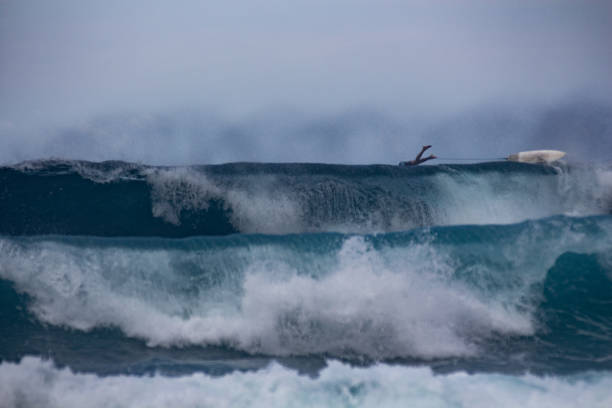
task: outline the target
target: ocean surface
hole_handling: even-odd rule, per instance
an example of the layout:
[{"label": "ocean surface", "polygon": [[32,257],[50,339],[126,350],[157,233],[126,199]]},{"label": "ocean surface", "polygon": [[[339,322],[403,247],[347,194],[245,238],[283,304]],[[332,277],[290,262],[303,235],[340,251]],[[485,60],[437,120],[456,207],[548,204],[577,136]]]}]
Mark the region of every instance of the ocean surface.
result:
[{"label": "ocean surface", "polygon": [[407,167],[384,165],[342,165],[299,163],[241,163],[180,167],[164,167],[114,161],[102,162],[41,160],[0,167],[0,407],[181,407],[300,406],[557,407],[612,407],[612,166],[574,163],[550,166],[505,162]]}]

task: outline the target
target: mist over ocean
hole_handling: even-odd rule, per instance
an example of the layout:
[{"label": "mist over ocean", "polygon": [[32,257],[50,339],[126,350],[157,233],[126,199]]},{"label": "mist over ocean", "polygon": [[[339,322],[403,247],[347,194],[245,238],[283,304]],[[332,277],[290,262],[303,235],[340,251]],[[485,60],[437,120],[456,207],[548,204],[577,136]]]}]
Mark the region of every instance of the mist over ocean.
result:
[{"label": "mist over ocean", "polygon": [[[190,0],[175,4],[163,2],[9,1],[0,4],[0,407],[220,407],[261,406],[608,407],[612,405],[612,91],[611,63],[612,10],[608,2],[528,1],[469,1],[460,5],[439,1],[257,1],[226,4]],[[505,161],[509,154],[532,149],[559,149],[568,153],[563,160],[545,165]],[[438,158],[419,166],[397,166],[428,144]]]}]

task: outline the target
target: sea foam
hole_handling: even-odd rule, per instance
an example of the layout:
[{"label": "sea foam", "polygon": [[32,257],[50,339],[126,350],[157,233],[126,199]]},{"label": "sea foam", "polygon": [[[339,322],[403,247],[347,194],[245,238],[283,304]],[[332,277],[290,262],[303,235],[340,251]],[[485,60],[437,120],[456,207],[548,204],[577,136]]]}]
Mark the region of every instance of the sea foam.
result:
[{"label": "sea foam", "polygon": [[154,239],[52,238],[0,238],[0,276],[13,282],[18,290],[31,296],[30,309],[42,322],[84,330],[109,326],[119,327],[127,336],[141,338],[151,345],[227,345],[247,352],[274,355],[304,355],[322,353],[344,357],[363,356],[374,359],[401,357],[429,358],[472,355],[480,351],[473,339],[481,341],[496,335],[517,336],[531,335],[538,327],[535,314],[548,271],[565,251],[605,253],[611,247],[608,219],[575,219],[564,217],[512,226],[484,227],[452,227],[408,233],[373,236],[318,234],[291,236],[241,236],[182,240]]},{"label": "sea foam", "polygon": [[112,407],[149,408],[173,406],[188,407],[262,407],[281,406],[304,407],[338,406],[357,407],[395,407],[416,406],[439,407],[553,407],[557,408],[583,406],[593,408],[612,406],[612,374],[607,372],[582,374],[570,377],[539,377],[531,375],[511,376],[496,374],[468,374],[461,372],[445,375],[434,375],[429,369],[380,364],[366,368],[354,368],[348,365],[333,361],[315,378],[300,375],[275,363],[262,370],[254,372],[236,372],[220,377],[213,377],[201,374],[177,377],[166,377],[159,375],[141,377],[124,375],[101,377],[93,374],[75,373],[68,368],[56,368],[53,362],[27,356],[18,363],[3,362],[0,366],[0,399],[5,408],[45,406],[51,408]]}]

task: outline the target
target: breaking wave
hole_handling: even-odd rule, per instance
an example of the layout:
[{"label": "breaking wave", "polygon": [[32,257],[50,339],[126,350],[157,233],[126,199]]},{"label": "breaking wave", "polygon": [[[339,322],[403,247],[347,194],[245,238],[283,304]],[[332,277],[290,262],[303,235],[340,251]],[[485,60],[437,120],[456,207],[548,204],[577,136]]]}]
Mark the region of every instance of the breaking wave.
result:
[{"label": "breaking wave", "polygon": [[0,216],[0,234],[56,234],[112,236],[155,236],[178,237],[201,235],[223,235],[237,232],[275,234],[330,231],[356,233],[401,231],[431,225],[484,224],[504,224],[561,214],[580,216],[610,213],[612,206],[612,170],[604,167],[566,166],[555,167],[506,162],[499,162],[470,165],[445,165],[410,168],[382,165],[357,166],[353,165],[245,163],[184,167],[154,167],[122,162],[89,162],[46,160],[0,168],[0,204],[4,210]]},{"label": "breaking wave", "polygon": [[[385,359],[394,358],[442,358],[456,356],[477,356],[512,339],[543,336],[565,348],[604,357],[612,334],[612,313],[604,306],[612,301],[611,281],[612,219],[608,216],[577,218],[560,216],[517,224],[493,226],[454,226],[417,229],[412,231],[372,235],[352,235],[334,233],[290,235],[240,235],[179,239],[154,238],[36,237],[4,237],[0,239],[0,276],[30,298],[25,307],[45,324],[87,331],[102,327],[117,327],[127,336],[145,340],[151,346],[221,345],[244,351],[276,356],[321,354],[343,358]],[[585,341],[593,343],[586,349],[580,349]],[[577,332],[566,330],[568,326],[581,328]]]}]

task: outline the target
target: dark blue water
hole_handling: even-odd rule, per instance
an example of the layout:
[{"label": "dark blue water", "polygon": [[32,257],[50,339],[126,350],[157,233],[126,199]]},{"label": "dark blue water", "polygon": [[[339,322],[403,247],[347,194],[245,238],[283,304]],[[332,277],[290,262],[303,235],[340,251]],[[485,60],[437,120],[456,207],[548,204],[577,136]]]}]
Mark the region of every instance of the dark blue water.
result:
[{"label": "dark blue water", "polygon": [[[555,386],[577,397],[576,384],[587,387],[597,406],[612,376],[612,220],[610,213],[610,170],[585,166],[545,166],[510,163],[418,167],[235,163],[224,165],[175,168],[144,166],[119,162],[102,163],[45,161],[0,168],[0,343],[1,377],[18,384],[21,377],[54,378],[45,398],[74,383],[104,387],[105,381],[119,381],[126,406],[134,386],[180,393],[188,379],[213,396],[224,380],[238,388],[276,381],[277,385],[263,401],[279,402],[285,390],[311,390],[329,404],[371,398],[394,382],[416,377],[423,390],[440,382],[462,390],[462,373],[474,373],[468,385],[503,392],[518,386],[541,390],[550,399]],[[426,391],[397,397],[407,403],[428,402]],[[8,385],[10,399],[16,395]]]},{"label": "dark blue water", "polygon": [[574,211],[586,214],[611,212],[612,202],[609,191],[603,189],[597,179],[601,171],[591,168],[559,168],[510,162],[457,165],[406,167],[382,165],[360,165],[237,163],[218,165],[183,167],[150,167],[121,162],[105,162],[51,161],[25,162],[17,166],[0,168],[0,206],[4,209],[0,215],[0,233],[14,235],[58,234],[72,235],[181,237],[199,235],[223,235],[233,233],[291,233],[333,231],[365,233],[408,229],[430,225],[504,223]]}]

